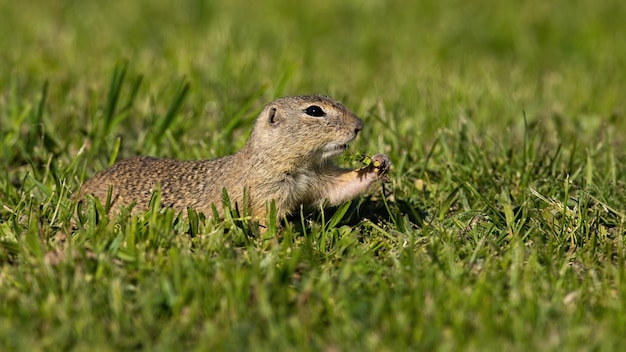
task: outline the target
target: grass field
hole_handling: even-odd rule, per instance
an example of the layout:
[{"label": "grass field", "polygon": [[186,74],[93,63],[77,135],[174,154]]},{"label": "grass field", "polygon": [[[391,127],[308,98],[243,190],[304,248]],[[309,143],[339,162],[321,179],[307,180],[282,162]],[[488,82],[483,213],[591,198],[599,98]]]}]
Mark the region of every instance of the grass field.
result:
[{"label": "grass field", "polygon": [[[168,0],[114,2],[37,0],[0,2],[0,232],[0,351],[86,350],[276,350],[369,351],[432,350],[617,350],[626,344],[626,245],[626,115],[626,8],[621,0],[533,1],[319,1],[304,3],[281,0],[263,2]],[[365,120],[365,128],[348,150],[353,155],[387,153],[393,161],[390,183],[349,204],[321,213],[293,214],[277,235],[253,237],[240,219],[178,221],[172,211],[95,222],[94,209],[72,230],[73,194],[84,180],[117,160],[141,154],[184,159],[212,158],[237,151],[245,141],[258,111],[274,97],[318,92],[339,99]],[[340,163],[359,165],[347,158]]]}]

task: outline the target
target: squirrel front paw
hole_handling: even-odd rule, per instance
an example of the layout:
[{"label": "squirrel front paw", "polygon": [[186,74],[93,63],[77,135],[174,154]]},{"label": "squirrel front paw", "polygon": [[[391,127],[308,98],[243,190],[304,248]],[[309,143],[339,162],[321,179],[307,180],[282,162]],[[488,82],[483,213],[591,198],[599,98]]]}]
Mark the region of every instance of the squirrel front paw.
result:
[{"label": "squirrel front paw", "polygon": [[370,171],[378,175],[378,179],[388,180],[388,173],[391,165],[391,161],[390,161],[388,156],[384,154],[377,154],[373,156],[372,155],[370,164],[366,168]]}]

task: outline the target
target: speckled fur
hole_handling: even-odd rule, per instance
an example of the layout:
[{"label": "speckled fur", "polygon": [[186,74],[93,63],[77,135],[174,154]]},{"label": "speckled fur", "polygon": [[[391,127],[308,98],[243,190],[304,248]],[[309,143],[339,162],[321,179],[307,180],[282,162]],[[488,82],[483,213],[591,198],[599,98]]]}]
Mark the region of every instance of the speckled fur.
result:
[{"label": "speckled fur", "polygon": [[[247,207],[251,215],[261,221],[265,220],[268,203],[274,200],[279,218],[303,206],[320,206],[327,202],[332,206],[354,198],[387,173],[390,163],[386,155],[379,154],[372,157],[373,161],[369,166],[355,170],[342,168],[333,163],[332,157],[341,153],[363,127],[363,122],[356,115],[341,104],[328,97],[315,95],[280,98],[267,105],[260,114],[245,146],[236,154],[215,159],[200,161],[182,161],[142,157],[124,160],[97,174],[83,185],[79,193],[79,197],[90,194],[104,201],[112,185],[111,207],[127,206],[136,201],[134,211],[139,212],[147,209],[152,193],[156,188],[161,190],[161,204],[181,211],[191,207],[210,216],[213,203],[220,212],[223,187],[227,190],[232,203],[242,207],[245,189]],[[317,117],[308,115],[305,111],[310,106],[319,106],[325,112],[325,116]]]}]

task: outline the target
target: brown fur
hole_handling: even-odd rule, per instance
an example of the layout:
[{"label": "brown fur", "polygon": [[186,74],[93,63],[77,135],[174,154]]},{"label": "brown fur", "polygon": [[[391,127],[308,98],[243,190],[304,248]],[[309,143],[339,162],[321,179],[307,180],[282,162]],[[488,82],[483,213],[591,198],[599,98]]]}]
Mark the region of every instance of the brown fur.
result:
[{"label": "brown fur", "polygon": [[[212,214],[212,203],[221,211],[222,189],[226,189],[233,204],[243,207],[244,190],[247,197],[245,204],[253,217],[261,221],[265,220],[268,203],[274,200],[279,218],[303,206],[320,206],[327,202],[331,205],[336,205],[353,198],[365,191],[374,182],[387,173],[390,163],[386,155],[375,155],[370,165],[360,169],[344,169],[333,163],[332,157],[341,153],[363,127],[363,121],[344,106],[328,97],[313,95],[281,98],[267,105],[260,114],[245,146],[236,154],[210,160],[196,161],[182,161],[142,157],[124,160],[97,174],[83,185],[79,193],[80,199],[89,193],[104,202],[111,185],[112,189],[111,204],[113,208],[129,205],[136,201],[135,212],[146,210],[153,191],[157,189],[161,190],[161,204],[182,211],[190,207],[208,216]],[[304,110],[316,105],[323,110],[325,116],[311,116]]]}]

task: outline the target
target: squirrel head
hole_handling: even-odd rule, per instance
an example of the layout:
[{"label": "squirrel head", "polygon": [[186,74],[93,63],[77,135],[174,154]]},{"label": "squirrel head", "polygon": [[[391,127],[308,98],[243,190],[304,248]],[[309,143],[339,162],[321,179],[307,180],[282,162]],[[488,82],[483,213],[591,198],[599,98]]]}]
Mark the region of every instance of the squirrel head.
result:
[{"label": "squirrel head", "polygon": [[271,156],[294,165],[312,163],[321,163],[327,159],[340,154],[347,149],[348,143],[354,139],[363,127],[363,121],[345,106],[329,97],[318,95],[304,95],[299,96],[280,98],[267,105],[262,111],[256,121],[253,130],[247,143],[248,147],[266,156]]}]

